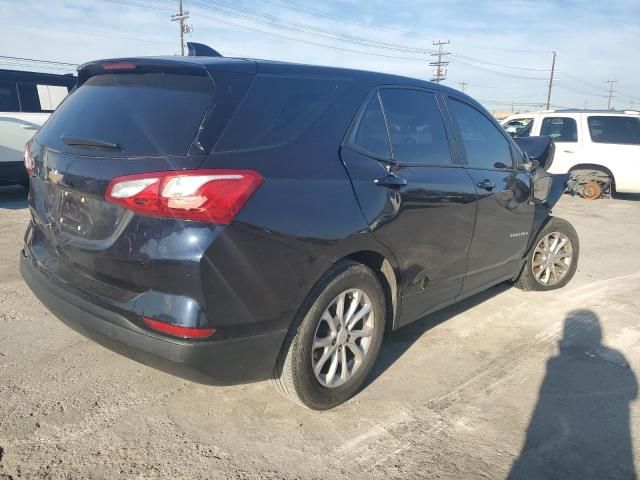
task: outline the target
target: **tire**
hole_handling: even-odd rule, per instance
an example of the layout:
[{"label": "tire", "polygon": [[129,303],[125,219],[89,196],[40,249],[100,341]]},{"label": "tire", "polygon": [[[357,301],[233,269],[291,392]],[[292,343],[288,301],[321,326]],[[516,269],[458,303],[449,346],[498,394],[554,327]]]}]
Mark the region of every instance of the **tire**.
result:
[{"label": "tire", "polygon": [[[316,410],[325,410],[345,402],[358,392],[372,369],[381,346],[385,328],[385,297],[381,286],[373,271],[364,265],[352,262],[341,262],[325,274],[308,296],[292,326],[274,370],[274,382],[277,389],[287,398],[303,406]],[[340,296],[344,295],[344,313],[342,322],[338,321],[338,304]],[[369,312],[351,326],[348,318],[355,319],[366,310],[366,305],[370,306]],[[349,317],[349,308],[355,301],[356,305],[353,314]],[[360,355],[356,355],[355,347],[359,349]],[[359,337],[370,331],[371,335]],[[337,367],[333,368],[335,355]]]},{"label": "tire", "polygon": [[[520,275],[515,284],[519,288],[526,291],[545,291],[557,289],[566,285],[573,277],[577,268],[579,256],[579,241],[577,233],[570,223],[560,218],[553,217],[537,235],[526,258],[526,262]],[[545,246],[558,251],[550,258],[545,250]],[[555,277],[550,273],[546,273],[547,268],[551,272],[555,272]],[[542,242],[547,238],[547,244]],[[558,243],[552,243],[558,238]],[[566,243],[561,243],[566,239]],[[566,255],[570,252],[570,256]]]}]

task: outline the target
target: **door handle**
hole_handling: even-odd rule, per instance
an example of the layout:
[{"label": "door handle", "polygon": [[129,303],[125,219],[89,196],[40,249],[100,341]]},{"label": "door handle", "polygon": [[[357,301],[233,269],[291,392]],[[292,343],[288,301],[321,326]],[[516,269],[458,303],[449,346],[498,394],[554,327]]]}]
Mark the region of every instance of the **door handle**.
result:
[{"label": "door handle", "polygon": [[477,182],[477,186],[488,191],[491,191],[494,187],[495,189],[495,184],[494,182],[487,179]]},{"label": "door handle", "polygon": [[564,153],[574,153],[574,151],[572,150],[564,150]]},{"label": "door handle", "polygon": [[391,188],[399,188],[407,185],[408,183],[407,179],[396,175],[391,173],[390,173],[385,176],[380,178],[375,179],[374,182],[377,185],[386,187]]}]

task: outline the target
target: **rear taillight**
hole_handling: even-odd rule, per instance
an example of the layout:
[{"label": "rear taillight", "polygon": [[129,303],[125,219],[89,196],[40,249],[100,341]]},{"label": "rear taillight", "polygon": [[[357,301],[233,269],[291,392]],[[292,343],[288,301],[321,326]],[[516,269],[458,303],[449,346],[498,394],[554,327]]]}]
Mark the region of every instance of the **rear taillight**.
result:
[{"label": "rear taillight", "polygon": [[29,147],[29,143],[27,143],[26,145],[25,143],[24,156],[24,164],[28,174],[30,176],[34,175],[35,170],[35,166],[33,158],[31,155]]},{"label": "rear taillight", "polygon": [[263,181],[263,177],[259,173],[249,170],[196,170],[192,171],[150,173],[115,178],[110,182],[105,195],[105,200],[122,206],[139,214],[144,215],[225,224],[229,224],[234,217]]},{"label": "rear taillight", "polygon": [[215,328],[194,328],[181,326],[152,319],[147,317],[143,317],[144,324],[154,330],[176,337],[188,339],[201,339],[210,337],[215,332]]}]

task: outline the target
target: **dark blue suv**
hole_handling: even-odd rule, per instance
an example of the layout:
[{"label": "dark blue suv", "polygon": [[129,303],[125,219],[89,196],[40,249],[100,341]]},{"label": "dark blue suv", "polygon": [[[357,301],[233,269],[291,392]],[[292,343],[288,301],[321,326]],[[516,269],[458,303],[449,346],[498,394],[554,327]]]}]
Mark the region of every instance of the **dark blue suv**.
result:
[{"label": "dark blue suv", "polygon": [[579,239],[570,224],[550,216],[550,208],[558,199],[568,178],[545,174],[476,101],[453,89],[414,79],[361,71],[243,59],[196,57],[105,59],[80,66],[77,86],[24,149],[31,185],[29,200],[32,218],[26,233],[21,263],[22,275],[39,299],[67,325],[98,342],[142,362],[200,382],[226,384],[272,378],[284,395],[313,409],[327,409],[349,399],[361,387],[388,332],[500,282],[515,281],[524,289],[550,290],[566,284],[576,272]]}]

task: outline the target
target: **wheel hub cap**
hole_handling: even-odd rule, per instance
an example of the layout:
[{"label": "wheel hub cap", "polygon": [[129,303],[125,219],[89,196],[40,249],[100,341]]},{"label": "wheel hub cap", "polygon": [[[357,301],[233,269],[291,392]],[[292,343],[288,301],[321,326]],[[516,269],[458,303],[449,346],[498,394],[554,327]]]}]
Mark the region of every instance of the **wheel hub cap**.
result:
[{"label": "wheel hub cap", "polygon": [[551,286],[556,284],[562,280],[568,272],[571,266],[573,255],[572,244],[570,240],[565,234],[558,232],[552,232],[541,239],[535,248],[531,264],[532,272],[536,281],[541,284],[547,286]]},{"label": "wheel hub cap", "polygon": [[366,293],[358,289],[351,289],[343,292],[334,299],[326,309],[321,317],[314,336],[311,355],[312,367],[316,378],[321,385],[328,388],[335,388],[347,383],[361,367],[370,350],[374,330],[376,326],[374,313],[371,301]]}]

